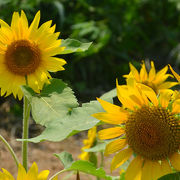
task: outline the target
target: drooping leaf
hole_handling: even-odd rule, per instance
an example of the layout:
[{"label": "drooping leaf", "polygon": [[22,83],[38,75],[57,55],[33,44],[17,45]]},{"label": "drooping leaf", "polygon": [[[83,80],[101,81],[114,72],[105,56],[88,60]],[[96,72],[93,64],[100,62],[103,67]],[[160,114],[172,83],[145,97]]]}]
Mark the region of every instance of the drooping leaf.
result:
[{"label": "drooping leaf", "polygon": [[86,161],[81,160],[75,161],[73,162],[72,156],[71,154],[67,152],[62,152],[64,153],[56,154],[54,155],[62,162],[64,166],[67,171],[75,171],[84,172],[84,173],[92,175],[97,177],[102,178],[106,180],[118,180],[119,178],[120,177],[115,177],[107,175],[106,175],[105,171],[101,168],[96,168],[96,167],[93,163]]},{"label": "drooping leaf", "polygon": [[77,40],[73,39],[64,39],[66,40],[62,40],[61,46],[63,47],[67,47],[59,54],[68,54],[76,52],[83,52],[87,50],[89,50],[87,49],[91,46],[92,42],[88,43],[83,43]]},{"label": "drooping leaf", "polygon": [[59,154],[54,154],[59,160],[60,158],[60,160],[64,166],[65,169],[69,168],[73,162],[73,159],[71,154],[67,152],[63,151],[65,152],[63,152]]},{"label": "drooping leaf", "polygon": [[83,172],[87,174],[90,174],[100,178],[102,178],[106,180],[111,180],[111,177],[106,175],[105,171],[101,168],[96,169],[96,167],[91,163],[87,161],[79,160],[74,162],[73,162],[70,168],[68,169],[71,170],[77,170]]},{"label": "drooping leaf", "polygon": [[[44,140],[55,141],[60,141],[81,131],[89,129],[96,125],[100,121],[91,116],[91,115],[95,113],[104,111],[99,102],[97,101],[92,101],[89,103],[82,103],[82,107],[78,107],[78,104],[73,92],[62,80],[56,79],[50,79],[51,84],[46,84],[40,94],[36,94],[30,87],[25,86],[22,88],[25,95],[29,100],[32,107],[32,115],[36,123],[40,124],[46,127],[44,131],[38,136],[27,140],[36,143]],[[112,102],[111,98],[105,100]]]}]

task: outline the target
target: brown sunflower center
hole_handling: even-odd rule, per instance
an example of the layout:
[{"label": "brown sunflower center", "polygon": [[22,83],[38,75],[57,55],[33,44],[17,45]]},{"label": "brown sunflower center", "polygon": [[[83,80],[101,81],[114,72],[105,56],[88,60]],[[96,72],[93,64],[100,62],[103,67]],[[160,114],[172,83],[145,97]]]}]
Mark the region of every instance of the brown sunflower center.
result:
[{"label": "brown sunflower center", "polygon": [[38,68],[41,61],[41,55],[40,50],[37,45],[34,44],[26,40],[17,40],[19,41],[15,41],[8,46],[5,55],[5,63],[9,71],[15,74],[17,74],[23,76],[33,73]]},{"label": "brown sunflower center", "polygon": [[179,120],[170,112],[166,109],[161,107],[149,107],[145,106],[140,109],[132,113],[129,117],[127,122],[126,123],[126,134],[128,143],[135,153],[144,157],[145,158],[152,160],[161,160],[166,158],[171,154],[177,151],[179,147],[180,139],[180,127],[178,123]]}]

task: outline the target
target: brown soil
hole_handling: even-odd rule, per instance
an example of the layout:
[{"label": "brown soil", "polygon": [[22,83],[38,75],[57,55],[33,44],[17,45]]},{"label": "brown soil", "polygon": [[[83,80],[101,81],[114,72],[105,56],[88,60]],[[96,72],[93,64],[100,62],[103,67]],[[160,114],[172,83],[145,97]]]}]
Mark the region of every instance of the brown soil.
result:
[{"label": "brown soil", "polygon": [[[33,162],[36,162],[40,171],[45,170],[50,170],[49,178],[54,174],[64,168],[59,159],[52,154],[56,153],[60,153],[66,151],[72,154],[74,160],[78,160],[78,156],[81,152],[80,150],[83,145],[82,142],[83,139],[87,137],[86,132],[83,132],[78,135],[73,136],[63,141],[59,142],[47,142],[47,141],[36,144],[33,143],[29,143],[29,168]],[[18,117],[11,113],[11,107],[18,103],[9,98],[6,102],[1,102],[0,109],[0,133],[9,143],[14,150],[21,163],[21,142],[16,141],[17,137],[21,137],[21,117]],[[17,169],[16,165],[9,152],[2,142],[0,140],[0,171],[2,167],[7,170],[15,177],[17,176]],[[42,129],[42,128],[34,124],[34,123],[31,119],[30,124],[31,124],[30,129],[30,136],[37,136]],[[76,173],[72,174],[69,178],[64,178],[72,172],[67,172],[69,173],[64,173],[59,176],[59,180],[76,180]],[[108,157],[109,158],[105,158],[105,169],[107,174],[112,175],[110,171],[110,163],[112,158]],[[80,180],[94,180],[97,178],[90,175],[85,175],[87,174],[80,173]],[[113,171],[113,175],[120,175],[118,170],[114,172]]]},{"label": "brown soil", "polygon": [[[82,137],[78,138],[74,136],[60,142],[42,142],[37,144],[31,143],[29,143],[29,166],[31,166],[33,162],[36,162],[40,171],[45,170],[50,170],[50,175],[47,177],[50,177],[57,172],[63,169],[63,165],[61,163],[53,154],[56,153],[60,153],[64,151],[66,151],[72,154],[74,160],[78,160],[78,156],[81,152],[80,151],[80,147],[82,147]],[[7,149],[1,141],[0,144],[0,169],[3,168],[7,170],[12,174],[15,176],[17,175],[17,169],[15,163]],[[13,137],[9,137],[9,132],[3,131],[5,130],[0,129],[1,134],[3,135],[13,148],[17,155],[20,160],[21,160],[21,143],[16,141],[17,140]],[[92,176],[83,174],[84,173],[80,173],[80,179],[83,180],[95,180],[96,178]],[[111,158],[106,158],[105,161],[106,167],[106,171],[109,175],[110,173],[110,164]],[[62,180],[70,173],[68,172],[69,173],[64,173],[59,176],[59,179]],[[73,175],[67,179],[69,180],[75,180],[76,178],[76,174],[71,174]],[[114,174],[118,175],[118,171],[112,174]]]}]

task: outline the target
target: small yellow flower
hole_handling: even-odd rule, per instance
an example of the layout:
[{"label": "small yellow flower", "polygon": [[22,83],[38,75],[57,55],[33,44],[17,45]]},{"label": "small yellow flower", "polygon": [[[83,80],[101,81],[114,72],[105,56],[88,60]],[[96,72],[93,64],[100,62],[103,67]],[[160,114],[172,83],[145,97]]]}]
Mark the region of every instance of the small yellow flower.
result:
[{"label": "small yellow flower", "polygon": [[98,100],[106,112],[97,113],[93,115],[96,118],[107,123],[115,125],[115,127],[113,127],[99,131],[98,135],[100,139],[106,140],[107,139],[115,139],[106,146],[105,155],[116,153],[111,164],[111,170],[118,168],[135,154],[136,155],[128,167],[125,176],[125,180],[155,180],[164,175],[172,172],[171,166],[178,171],[180,170],[180,155],[179,151],[180,145],[180,120],[178,116],[180,112],[180,100],[178,99],[173,100],[173,91],[168,90],[161,92],[158,97],[157,97],[155,92],[149,87],[143,84],[135,82],[133,78],[129,78],[126,85],[121,86],[117,84],[117,93],[119,101],[121,102],[123,107],[118,106],[100,99]]},{"label": "small yellow flower", "polygon": [[[49,171],[47,170],[41,171],[38,175],[38,168],[36,163],[34,162],[28,172],[25,171],[24,167],[20,164],[19,163],[18,169],[18,173],[17,180],[47,180],[48,174],[49,176]],[[2,168],[2,173],[0,170],[0,180],[15,180],[13,176],[6,170]]]},{"label": "small yellow flower", "polygon": [[168,70],[168,66],[166,66],[162,69],[156,73],[156,69],[155,68],[154,63],[155,62],[151,61],[151,68],[148,74],[148,72],[147,72],[144,61],[143,61],[141,65],[140,73],[131,63],[129,64],[130,68],[130,73],[128,75],[124,75],[124,77],[128,79],[129,78],[134,78],[136,81],[137,82],[144,84],[152,88],[156,93],[157,94],[161,91],[167,89],[168,89],[178,84],[175,82],[166,81],[168,77],[172,77],[171,76],[170,74],[166,74],[167,70]]},{"label": "small yellow flower", "polygon": [[90,154],[89,152],[85,152],[84,149],[88,149],[92,147],[94,145],[96,138],[96,134],[97,128],[95,125],[94,127],[88,130],[88,139],[86,139],[83,141],[84,147],[81,148],[82,152],[79,156],[80,159],[83,160],[89,160]]},{"label": "small yellow flower", "polygon": [[51,76],[48,71],[53,72],[64,70],[63,66],[67,62],[64,60],[53,56],[60,54],[63,51],[65,47],[60,47],[61,43],[61,39],[58,39],[60,33],[58,32],[55,33],[55,24],[51,28],[52,20],[46,22],[39,27],[40,15],[40,11],[38,11],[29,27],[28,21],[24,12],[21,10],[21,14],[14,12],[10,26],[0,18],[0,80],[1,96],[9,96],[12,92],[15,98],[17,95],[20,100],[23,96],[20,86],[26,84],[26,76],[27,78],[28,84],[34,91],[38,92],[43,88],[44,83],[49,82],[48,80]]}]

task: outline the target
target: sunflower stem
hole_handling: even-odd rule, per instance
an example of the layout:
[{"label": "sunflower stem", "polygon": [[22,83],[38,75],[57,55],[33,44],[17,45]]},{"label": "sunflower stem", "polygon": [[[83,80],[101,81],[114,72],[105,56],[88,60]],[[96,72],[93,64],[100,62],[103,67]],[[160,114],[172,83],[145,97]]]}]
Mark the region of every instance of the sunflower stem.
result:
[{"label": "sunflower stem", "polygon": [[[28,100],[27,97],[24,96],[24,100],[23,115],[23,130],[22,139],[28,139],[29,129],[29,123],[30,109],[30,105]],[[22,157],[23,165],[26,171],[28,170],[28,143],[27,141],[23,141],[22,144]]]},{"label": "sunflower stem", "polygon": [[19,161],[15,153],[10,145],[1,134],[0,137],[0,138],[9,151],[13,158],[18,168]]},{"label": "sunflower stem", "polygon": [[72,170],[64,169],[60,171],[55,174],[51,177],[50,178],[49,180],[53,180],[53,178],[54,178],[60,174],[67,171],[71,171]]}]

